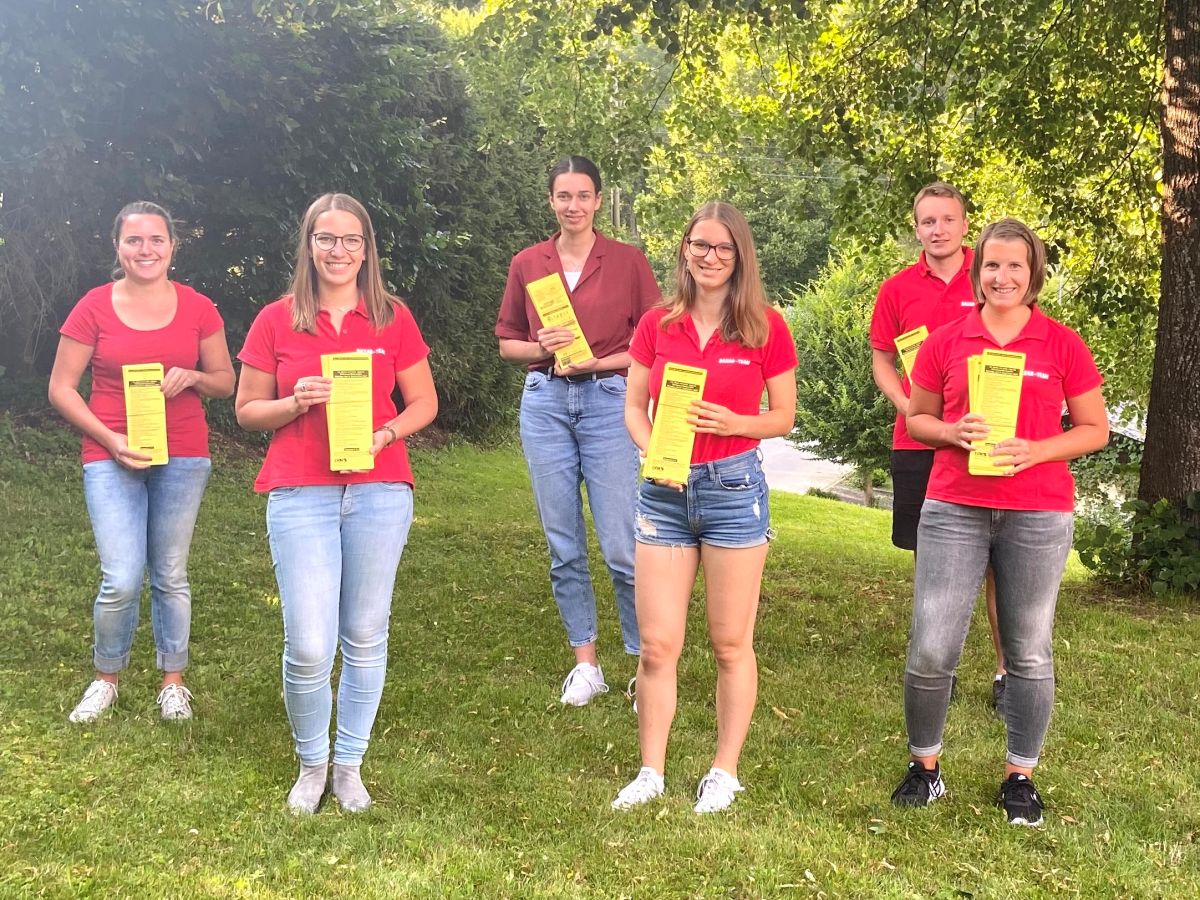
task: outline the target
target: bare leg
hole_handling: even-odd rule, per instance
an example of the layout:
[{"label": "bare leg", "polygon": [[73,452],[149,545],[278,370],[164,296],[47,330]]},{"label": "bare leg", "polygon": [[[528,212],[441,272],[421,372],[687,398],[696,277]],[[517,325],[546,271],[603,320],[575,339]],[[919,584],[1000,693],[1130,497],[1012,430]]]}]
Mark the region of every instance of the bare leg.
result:
[{"label": "bare leg", "polygon": [[1001,676],[1006,674],[996,603],[996,586],[993,571],[989,565],[986,574],[985,587],[987,611],[996,658],[996,675]]}]

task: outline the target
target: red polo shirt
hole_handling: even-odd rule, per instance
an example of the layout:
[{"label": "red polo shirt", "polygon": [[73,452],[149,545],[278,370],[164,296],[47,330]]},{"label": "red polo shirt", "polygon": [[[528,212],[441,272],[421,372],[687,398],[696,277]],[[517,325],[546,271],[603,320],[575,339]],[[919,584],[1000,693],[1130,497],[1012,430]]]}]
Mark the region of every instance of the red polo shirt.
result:
[{"label": "red polo shirt", "polygon": [[[1073,330],[1045,316],[1035,304],[1032,315],[1016,339],[1000,348],[988,333],[976,309],[959,321],[938,329],[921,347],[913,373],[914,383],[943,397],[943,421],[956,422],[968,412],[968,358],[990,348],[1027,354],[1016,427],[1016,437],[1036,441],[1063,433],[1061,422],[1064,401],[1100,387],[1103,380],[1085,343]],[[1000,509],[1071,512],[1074,507],[1074,482],[1066,461],[1046,462],[1011,476],[976,476],[968,473],[968,451],[955,446],[937,447],[926,497],[948,502]]]},{"label": "red polo shirt", "polygon": [[[60,329],[60,334],[93,348],[91,360],[92,384],[88,407],[104,425],[116,433],[126,434],[127,426],[122,365],[159,362],[163,365],[164,374],[172,368],[196,369],[199,364],[200,342],[223,328],[223,322],[212,300],[184,285],[172,282],[177,298],[176,312],[171,322],[162,328],[150,330],[133,329],[122,322],[113,307],[111,283],[92,289],[75,306]],[[168,452],[171,457],[209,457],[208,430],[201,397],[193,388],[165,400]],[[112,458],[104,446],[85,434],[82,439],[82,459],[85,463]]]},{"label": "red polo shirt", "polygon": [[[506,286],[494,331],[497,338],[533,341],[542,325],[525,288],[528,283],[553,273],[560,274],[582,330],[595,356],[599,358],[626,351],[633,331],[643,314],[660,300],[661,292],[642,250],[595,233],[595,241],[575,288],[569,289],[555,245],[558,234],[517,254],[511,262]],[[529,364],[530,370],[547,366],[547,360]]]},{"label": "red polo shirt", "polygon": [[[364,302],[344,316],[340,333],[334,330],[328,312],[318,312],[315,334],[294,331],[291,326],[291,299],[287,296],[264,307],[253,322],[238,358],[245,364],[275,376],[277,398],[292,396],[297,380],[321,375],[321,354],[339,352],[368,352],[372,354],[373,427],[377,427],[396,417],[397,411],[392,399],[397,374],[426,358],[429,350],[407,306],[396,306],[393,322],[379,332],[371,326]],[[262,467],[254,484],[259,493],[286,486],[331,485],[371,482],[414,482],[403,439],[395,442],[377,454],[373,471],[358,473],[336,472],[330,470],[327,417],[322,406],[315,406],[274,432]]]},{"label": "red polo shirt", "polygon": [[[884,281],[877,295],[870,328],[870,345],[875,349],[896,353],[894,340],[898,336],[925,325],[930,332],[961,317],[976,305],[969,274],[973,256],[971,248],[965,246],[962,266],[948,284],[928,267],[924,251],[920,255],[918,262]],[[930,449],[909,436],[903,416],[897,414],[894,426],[892,445],[894,449]],[[909,379],[901,372],[901,384],[906,397],[910,394]]]},{"label": "red polo shirt", "polygon": [[[758,415],[766,380],[796,368],[797,360],[795,345],[785,320],[776,310],[767,309],[769,329],[767,342],[762,347],[748,348],[739,343],[726,343],[716,331],[702,349],[699,344],[699,335],[690,315],[685,315],[664,329],[659,325],[669,310],[659,307],[648,312],[639,323],[630,347],[631,358],[650,369],[649,384],[651,399],[657,405],[666,363],[675,363],[708,370],[702,398],[743,415]],[[759,440],[742,436],[720,436],[697,432],[690,463],[697,464],[734,456],[758,446]]]}]

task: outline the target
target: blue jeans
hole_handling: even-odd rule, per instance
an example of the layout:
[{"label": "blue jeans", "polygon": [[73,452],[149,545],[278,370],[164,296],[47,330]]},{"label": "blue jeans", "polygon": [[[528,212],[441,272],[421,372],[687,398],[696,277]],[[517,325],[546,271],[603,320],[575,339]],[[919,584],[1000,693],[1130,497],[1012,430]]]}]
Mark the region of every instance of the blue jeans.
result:
[{"label": "blue jeans", "polygon": [[520,432],[537,509],[545,534],[551,559],[551,587],[572,648],[593,643],[597,637],[595,596],[588,566],[587,541],[581,486],[585,487],[601,550],[613,584],[625,650],[633,656],[641,652],[634,601],[634,519],[638,478],[638,452],[624,425],[625,377],[618,375],[593,381],[574,383],[533,371],[526,376],[520,411]]},{"label": "blue jeans", "polygon": [[127,666],[140,611],[141,595],[147,567],[150,575],[152,622],[159,670],[180,673],[188,664],[191,614],[191,598],[187,567],[194,526],[211,468],[211,461],[204,457],[174,457],[165,465],[131,471],[111,459],[89,462],[83,466],[84,493],[101,565],[101,584],[94,602],[94,666],[99,673],[116,674]]},{"label": "blue jeans", "polygon": [[315,765],[329,760],[329,730],[332,708],[331,672],[339,642],[343,653],[333,763],[357,766],[366,752],[385,682],[389,620],[396,572],[413,517],[412,488],[396,481],[347,485],[323,485],[280,488],[270,491],[266,514],[268,535],[280,596],[284,628],[282,666],[285,704],[298,756],[304,764]]},{"label": "blue jeans", "polygon": [[998,510],[926,499],[919,526],[913,619],[905,676],[905,714],[911,753],[922,758],[940,753],[953,673],[959,661],[980,585],[989,562],[995,574],[1000,635],[1007,672],[1005,698],[1009,763],[1030,768],[1036,765],[1051,716],[1055,688],[1052,641],[1056,601],[1063,570],[1072,545],[1073,515],[1067,512]]}]

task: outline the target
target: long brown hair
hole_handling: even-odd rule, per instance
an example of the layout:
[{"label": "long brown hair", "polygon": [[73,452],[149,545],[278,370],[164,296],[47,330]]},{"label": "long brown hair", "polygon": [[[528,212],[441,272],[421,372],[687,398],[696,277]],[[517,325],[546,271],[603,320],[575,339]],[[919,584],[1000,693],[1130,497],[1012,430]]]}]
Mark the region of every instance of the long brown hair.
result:
[{"label": "long brown hair", "polygon": [[299,231],[295,266],[288,292],[291,298],[291,322],[293,331],[315,333],[316,316],[319,310],[318,282],[311,252],[311,238],[317,217],[328,211],[343,211],[351,213],[359,220],[364,238],[362,263],[357,274],[357,285],[365,304],[369,320],[377,331],[393,322],[395,305],[401,305],[402,301],[388,291],[383,282],[376,244],[375,232],[366,209],[360,202],[348,195],[340,193],[326,193],[314,200],[303,216]]},{"label": "long brown hair", "polygon": [[662,302],[670,310],[659,324],[664,330],[672,323],[680,319],[694,307],[697,295],[697,286],[687,266],[687,241],[697,223],[704,220],[715,220],[727,228],[737,249],[734,270],[729,282],[719,327],[720,338],[727,343],[737,342],[747,347],[762,347],[770,334],[766,312],[770,305],[763,287],[754,243],[747,220],[737,208],[727,202],[713,201],[700,206],[688,223],[678,247],[675,275],[675,292]]}]

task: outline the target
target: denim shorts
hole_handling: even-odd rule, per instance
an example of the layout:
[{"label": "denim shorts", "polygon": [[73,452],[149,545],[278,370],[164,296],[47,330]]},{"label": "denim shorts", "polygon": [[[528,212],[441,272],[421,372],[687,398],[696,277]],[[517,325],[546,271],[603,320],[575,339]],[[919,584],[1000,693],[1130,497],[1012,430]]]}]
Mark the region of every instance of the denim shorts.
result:
[{"label": "denim shorts", "polygon": [[768,491],[761,465],[761,454],[757,448],[731,457],[691,466],[686,487],[680,491],[645,480],[639,486],[634,539],[643,544],[692,547],[702,544],[727,548],[748,548],[762,545],[774,538],[769,519]]}]

